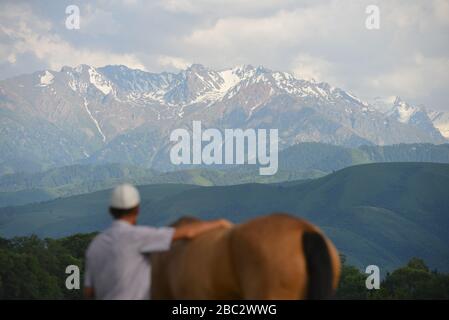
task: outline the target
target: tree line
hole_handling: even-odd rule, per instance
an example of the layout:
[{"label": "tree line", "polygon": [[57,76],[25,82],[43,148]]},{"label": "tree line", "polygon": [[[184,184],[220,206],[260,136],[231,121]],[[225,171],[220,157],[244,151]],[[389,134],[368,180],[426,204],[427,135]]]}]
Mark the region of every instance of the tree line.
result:
[{"label": "tree line", "polygon": [[[67,265],[75,265],[79,267],[82,276],[84,265],[84,253],[95,233],[89,234],[76,234],[68,237],[57,239],[46,238],[42,239],[36,236],[20,237],[9,239],[0,238],[0,299],[82,299],[82,290],[68,290],[64,284],[68,275],[65,272]],[[341,279],[335,298],[340,299],[449,299],[449,274],[441,273],[428,267],[423,260],[416,258],[411,259],[406,265],[388,273],[382,281],[379,290],[367,290],[365,285],[366,275],[357,268],[348,264],[343,256],[343,263]]]}]

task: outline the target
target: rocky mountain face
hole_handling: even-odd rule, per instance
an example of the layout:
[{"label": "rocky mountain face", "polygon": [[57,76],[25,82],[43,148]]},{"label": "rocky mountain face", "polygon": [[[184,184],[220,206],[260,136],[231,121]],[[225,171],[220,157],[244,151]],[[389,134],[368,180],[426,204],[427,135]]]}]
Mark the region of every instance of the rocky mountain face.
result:
[{"label": "rocky mountain face", "polygon": [[438,139],[442,136],[447,139],[449,139],[449,113],[440,111],[430,110],[425,107],[412,105],[400,98],[402,97],[395,96],[397,97],[383,98],[378,97],[372,100],[373,106],[379,111],[397,121],[414,126],[430,134]]},{"label": "rocky mountain face", "polygon": [[178,73],[151,73],[122,66],[108,66],[99,68],[83,65],[75,67],[64,67],[59,71],[45,70],[0,81],[0,173],[9,173],[22,171],[38,171],[47,168],[78,163],[124,162],[161,170],[170,168],[168,153],[170,145],[169,137],[171,130],[182,127],[190,128],[193,120],[201,120],[204,127],[223,128],[274,128],[279,130],[280,148],[307,141],[321,142],[354,147],[366,144],[385,145],[389,144],[422,142],[441,143],[448,142],[442,135],[448,136],[447,115],[410,112],[410,106],[401,101],[394,102],[397,112],[381,112],[373,105],[362,101],[348,92],[325,83],[320,83],[298,79],[288,73],[247,65],[225,70],[217,71],[196,64]]},{"label": "rocky mountain face", "polygon": [[449,139],[449,112],[435,111],[431,111],[427,113],[429,114],[428,115],[431,120],[433,124],[446,139]]}]

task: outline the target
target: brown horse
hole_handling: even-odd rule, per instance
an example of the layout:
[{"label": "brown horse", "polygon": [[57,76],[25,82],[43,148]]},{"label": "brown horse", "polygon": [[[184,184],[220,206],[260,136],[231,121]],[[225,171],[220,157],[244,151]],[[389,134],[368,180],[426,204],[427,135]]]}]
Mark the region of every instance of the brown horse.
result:
[{"label": "brown horse", "polygon": [[[174,242],[170,251],[152,254],[152,299],[329,299],[337,286],[340,274],[340,259],[336,249],[317,227],[301,219],[286,214],[279,213],[257,218],[233,227],[213,230],[191,240],[180,240]],[[198,220],[194,218],[182,218],[174,226]]]}]

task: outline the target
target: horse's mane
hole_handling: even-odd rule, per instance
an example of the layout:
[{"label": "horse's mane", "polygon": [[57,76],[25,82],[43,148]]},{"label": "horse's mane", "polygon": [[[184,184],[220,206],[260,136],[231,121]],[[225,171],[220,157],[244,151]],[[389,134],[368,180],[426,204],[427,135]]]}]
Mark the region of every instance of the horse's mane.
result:
[{"label": "horse's mane", "polygon": [[180,218],[170,225],[172,227],[177,227],[188,224],[195,222],[201,221],[202,220],[196,217],[190,216],[185,216]]}]

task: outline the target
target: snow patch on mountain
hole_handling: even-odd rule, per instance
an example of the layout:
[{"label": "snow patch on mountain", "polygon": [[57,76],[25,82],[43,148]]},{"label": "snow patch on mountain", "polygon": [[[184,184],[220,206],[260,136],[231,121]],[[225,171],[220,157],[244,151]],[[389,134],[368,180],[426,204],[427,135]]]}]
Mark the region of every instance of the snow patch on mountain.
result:
[{"label": "snow patch on mountain", "polygon": [[367,110],[371,109],[367,107],[369,107],[369,104],[366,102],[356,97],[355,95],[348,91],[345,91],[345,94],[348,96],[353,100],[367,108]]},{"label": "snow patch on mountain", "polygon": [[[253,74],[250,66],[242,66],[235,68],[222,70],[217,72],[208,70],[200,69],[204,72],[208,72],[205,76],[198,73],[194,75],[204,84],[198,95],[192,100],[187,102],[186,105],[191,105],[201,103],[207,103],[209,106],[218,101],[223,100],[227,93],[233,88],[244,80],[245,80]],[[194,68],[199,69],[199,66]],[[232,96],[226,97],[231,98]]]},{"label": "snow patch on mountain", "polygon": [[219,90],[220,92],[225,93],[230,89],[240,82],[242,80],[235,71],[234,69],[227,69],[229,70],[224,70],[218,73],[223,81]]},{"label": "snow patch on mountain", "polygon": [[88,70],[90,83],[92,84],[105,95],[108,95],[113,89],[110,82],[102,77],[102,75],[97,72],[94,68],[89,68]]},{"label": "snow patch on mountain", "polygon": [[98,122],[94,116],[92,114],[88,107],[88,103],[86,98],[84,98],[84,105],[85,109],[87,112],[89,116],[94,123],[96,127],[102,138],[103,142],[107,141],[106,140],[106,138]]},{"label": "snow patch on mountain", "polygon": [[76,92],[77,91],[77,87],[76,83],[72,78],[68,83],[68,84],[72,91]]},{"label": "snow patch on mountain", "polygon": [[393,108],[391,112],[393,114],[396,116],[398,121],[404,123],[409,123],[410,119],[420,110],[418,107],[414,107],[410,105],[404,101],[399,97],[398,96],[394,102]]},{"label": "snow patch on mountain", "polygon": [[446,139],[449,139],[449,114],[448,112],[436,111],[429,111],[429,116],[434,125],[441,133]]},{"label": "snow patch on mountain", "polygon": [[53,84],[54,80],[54,75],[50,72],[46,70],[42,76],[40,76],[40,82],[39,86],[44,87],[48,86],[52,84]]},{"label": "snow patch on mountain", "polygon": [[380,97],[379,95],[378,97],[374,97],[374,98],[369,100],[370,104],[374,106],[380,112],[385,114],[389,113],[392,109],[394,105],[394,103],[397,98],[396,96]]}]

